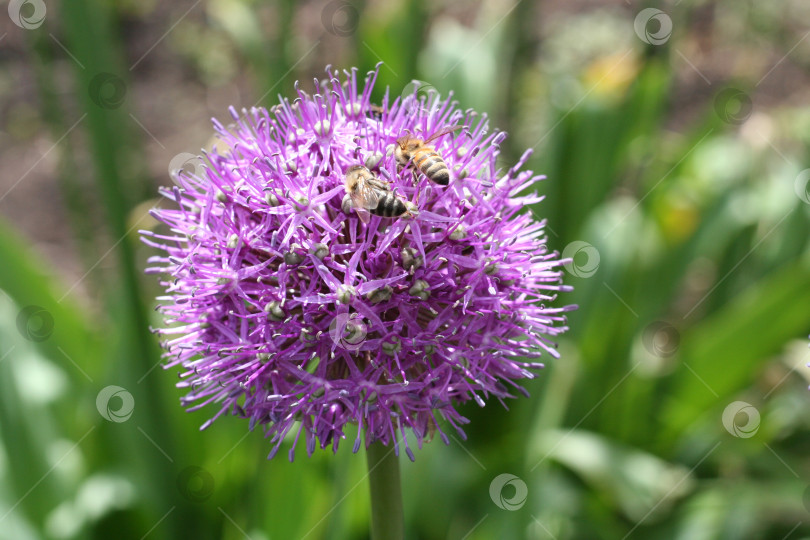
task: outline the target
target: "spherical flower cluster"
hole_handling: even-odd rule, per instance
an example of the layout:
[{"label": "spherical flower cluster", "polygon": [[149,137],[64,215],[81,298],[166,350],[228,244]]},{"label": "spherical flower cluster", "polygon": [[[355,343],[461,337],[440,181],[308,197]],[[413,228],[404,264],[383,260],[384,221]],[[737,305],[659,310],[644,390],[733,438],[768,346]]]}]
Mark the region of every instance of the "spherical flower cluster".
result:
[{"label": "spherical flower cluster", "polygon": [[[183,401],[191,411],[212,403],[218,410],[203,428],[225,412],[250,419],[250,429],[262,425],[273,446],[269,458],[275,455],[284,439],[291,438],[290,460],[302,435],[308,454],[353,435],[355,452],[363,439],[399,446],[410,428],[419,446],[438,432],[445,442],[444,422],[459,431],[466,421],[454,404],[474,400],[482,407],[490,397],[502,402],[515,391],[527,393],[515,380],[533,377],[541,354],[557,355],[552,338],[565,330],[565,313],[575,306],[550,307],[562,286],[560,255],[547,249],[542,222],[536,222],[528,210],[543,197],[521,194],[543,178],[519,170],[531,154],[527,151],[513,167],[501,172],[496,162],[505,133],[488,130],[487,116],[460,110],[450,98],[414,93],[393,99],[387,92],[380,107],[370,102],[377,71],[370,72],[359,90],[355,69],[340,76],[327,67],[328,80],[315,82],[312,96],[296,86],[298,97],[270,109],[230,110],[234,123],[227,127],[214,120],[218,140],[198,175],[178,171],[173,189],[162,190],[171,207],[153,212],[171,231],[163,234],[142,231],[144,241],[166,253],[150,259],[149,271],[164,274],[167,295],[158,299],[168,327],[161,329],[167,367],[182,365],[180,386],[190,389]],[[412,202],[414,212],[394,218],[366,215],[346,198],[345,173],[353,166],[362,166],[400,200]],[[449,186],[436,184],[413,164],[397,164],[395,146],[403,134],[424,139],[451,125],[463,126],[429,142],[450,169]]]}]

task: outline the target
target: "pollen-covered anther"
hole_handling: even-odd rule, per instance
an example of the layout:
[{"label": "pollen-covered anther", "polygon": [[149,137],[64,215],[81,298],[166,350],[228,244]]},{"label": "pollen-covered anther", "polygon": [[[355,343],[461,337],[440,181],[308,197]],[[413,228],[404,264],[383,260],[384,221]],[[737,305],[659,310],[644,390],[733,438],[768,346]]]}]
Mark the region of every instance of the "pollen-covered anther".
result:
[{"label": "pollen-covered anther", "polygon": [[316,134],[320,137],[323,137],[329,133],[331,128],[331,123],[327,120],[322,120],[324,121],[319,121],[314,124],[313,129]]},{"label": "pollen-covered anther", "polygon": [[464,239],[467,235],[466,229],[463,225],[459,225],[454,229],[450,235],[450,239],[456,241]]},{"label": "pollen-covered anther", "polygon": [[359,322],[350,320],[346,324],[344,331],[344,340],[350,344],[357,344],[365,338],[367,331],[367,327],[363,324]]},{"label": "pollen-covered anther", "polygon": [[320,260],[323,260],[329,253],[329,247],[324,243],[314,243],[310,249],[310,253]]},{"label": "pollen-covered anther", "polygon": [[393,292],[393,288],[387,285],[383,287],[375,289],[371,291],[366,294],[366,299],[372,303],[372,304],[376,304],[390,300],[392,296]]},{"label": "pollen-covered anther", "polygon": [[376,151],[369,155],[365,160],[365,164],[366,168],[371,169],[375,169],[382,159],[383,157],[382,153]]},{"label": "pollen-covered anther", "polygon": [[239,242],[239,236],[236,234],[232,234],[229,238],[227,245],[228,248],[232,249],[236,248]]},{"label": "pollen-covered anther", "polygon": [[414,285],[409,289],[409,295],[417,297],[423,300],[427,300],[430,296],[429,285],[426,281],[420,279],[415,281]]},{"label": "pollen-covered anther", "polygon": [[341,285],[338,289],[337,293],[337,297],[338,301],[342,304],[349,304],[352,300],[357,294],[356,288],[352,286],[346,285]]},{"label": "pollen-covered anther", "polygon": [[389,340],[382,343],[381,348],[384,353],[392,356],[396,354],[402,350],[402,346],[399,339],[396,336],[392,336]]},{"label": "pollen-covered anther", "polygon": [[424,261],[423,257],[419,253],[416,249],[408,247],[402,249],[400,254],[402,259],[403,268],[407,270],[418,269],[423,265]]},{"label": "pollen-covered anther", "polygon": [[341,203],[341,207],[342,211],[346,214],[351,214],[353,208],[353,204],[351,198],[349,194],[345,194],[343,198]]},{"label": "pollen-covered anther", "polygon": [[274,300],[267,304],[264,309],[267,314],[268,319],[273,321],[278,322],[282,321],[286,319],[286,314],[282,308],[279,302]]},{"label": "pollen-covered anther", "polygon": [[309,328],[302,328],[300,332],[299,338],[301,342],[302,342],[307,346],[313,346],[316,344],[317,340],[316,334]]},{"label": "pollen-covered anther", "polygon": [[292,244],[289,251],[284,254],[284,260],[287,265],[296,265],[300,264],[303,260],[303,256],[296,251],[301,249],[298,244]]},{"label": "pollen-covered anther", "polygon": [[308,207],[310,202],[308,198],[306,196],[302,195],[296,195],[293,199],[297,204],[298,208],[296,209],[300,210],[304,210]]}]

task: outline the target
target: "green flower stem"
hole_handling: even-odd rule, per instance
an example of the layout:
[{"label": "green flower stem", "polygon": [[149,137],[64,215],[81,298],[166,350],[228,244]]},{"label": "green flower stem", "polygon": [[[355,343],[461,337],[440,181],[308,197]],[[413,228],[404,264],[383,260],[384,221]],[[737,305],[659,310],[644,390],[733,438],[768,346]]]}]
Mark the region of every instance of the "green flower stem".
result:
[{"label": "green flower stem", "polygon": [[404,536],[404,521],[402,504],[399,461],[392,446],[388,448],[378,441],[372,443],[367,450],[371,504],[371,540],[402,540]]}]

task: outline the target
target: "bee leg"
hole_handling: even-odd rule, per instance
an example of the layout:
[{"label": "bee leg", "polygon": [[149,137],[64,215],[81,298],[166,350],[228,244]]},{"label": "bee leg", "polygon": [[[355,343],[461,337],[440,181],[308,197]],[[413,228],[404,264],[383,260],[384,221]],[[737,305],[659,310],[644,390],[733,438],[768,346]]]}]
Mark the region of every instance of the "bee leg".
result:
[{"label": "bee leg", "polygon": [[[420,194],[422,193],[417,184],[416,189],[416,193],[414,202],[414,206],[418,207]],[[429,190],[429,185],[428,188]]]}]

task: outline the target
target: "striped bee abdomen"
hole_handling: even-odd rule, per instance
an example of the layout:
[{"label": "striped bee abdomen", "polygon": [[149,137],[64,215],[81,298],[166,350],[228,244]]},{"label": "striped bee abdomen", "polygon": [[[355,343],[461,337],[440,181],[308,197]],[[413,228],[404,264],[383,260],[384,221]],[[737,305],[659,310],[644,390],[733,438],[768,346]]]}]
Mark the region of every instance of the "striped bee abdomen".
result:
[{"label": "striped bee abdomen", "polygon": [[373,214],[382,217],[397,217],[407,213],[407,208],[405,203],[391,192],[388,192],[380,197],[377,207],[369,211]]},{"label": "striped bee abdomen", "polygon": [[440,185],[448,185],[450,179],[449,170],[444,160],[436,151],[431,148],[424,148],[417,151],[414,156],[414,162],[421,171],[432,181]]}]

